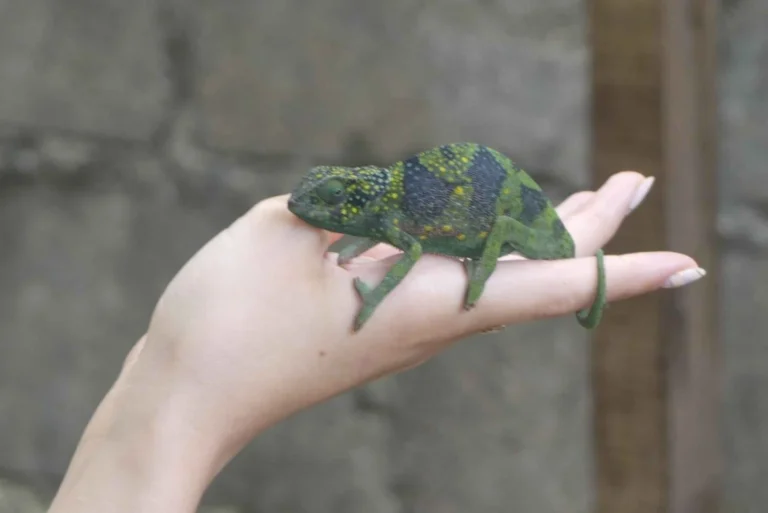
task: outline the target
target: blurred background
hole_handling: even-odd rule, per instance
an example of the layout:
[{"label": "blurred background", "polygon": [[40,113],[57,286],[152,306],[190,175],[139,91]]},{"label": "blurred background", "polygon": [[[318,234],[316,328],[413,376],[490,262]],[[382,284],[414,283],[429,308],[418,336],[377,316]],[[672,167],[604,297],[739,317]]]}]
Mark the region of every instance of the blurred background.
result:
[{"label": "blurred background", "polygon": [[[580,0],[315,0],[135,0],[0,0],[0,513],[45,512],[88,418],[114,379],[129,347],[142,335],[157,297],[178,268],[204,243],[260,199],[287,192],[311,164],[385,164],[432,145],[461,140],[479,141],[512,155],[557,202],[576,190],[592,187],[589,4]],[[504,333],[466,341],[417,369],[358,389],[285,421],[248,446],[216,479],[201,510],[210,513],[311,512],[422,513],[589,513],[597,510],[590,337],[569,317],[510,328]],[[768,2],[764,0],[721,1],[718,42],[717,247],[721,261],[708,277],[719,280],[720,428],[723,513],[762,513],[768,503],[768,191]]]}]

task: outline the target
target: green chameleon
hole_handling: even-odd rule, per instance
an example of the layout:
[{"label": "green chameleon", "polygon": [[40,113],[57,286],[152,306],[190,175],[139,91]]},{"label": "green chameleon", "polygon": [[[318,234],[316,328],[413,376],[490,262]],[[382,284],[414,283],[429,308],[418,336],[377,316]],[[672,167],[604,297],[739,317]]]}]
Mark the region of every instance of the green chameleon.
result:
[{"label": "green chameleon", "polygon": [[[402,280],[424,252],[462,258],[470,280],[464,297],[464,309],[470,310],[481,296],[486,282],[494,271],[500,256],[515,252],[531,259],[561,259],[575,257],[574,242],[551,203],[534,180],[507,157],[496,150],[474,143],[453,143],[430,149],[387,167],[364,166],[360,167],[320,166],[312,168],[291,193],[288,203],[289,210],[308,224],[334,232],[363,238],[339,251],[338,265],[343,265],[383,241],[403,251],[403,255],[390,269],[381,283],[374,288],[355,277],[354,285],[363,302],[354,324],[354,331],[358,331],[371,316],[378,305]],[[605,275],[602,249],[596,253],[598,270],[597,296],[590,309],[578,312],[576,316],[581,326],[591,330],[599,324],[605,304]]]}]

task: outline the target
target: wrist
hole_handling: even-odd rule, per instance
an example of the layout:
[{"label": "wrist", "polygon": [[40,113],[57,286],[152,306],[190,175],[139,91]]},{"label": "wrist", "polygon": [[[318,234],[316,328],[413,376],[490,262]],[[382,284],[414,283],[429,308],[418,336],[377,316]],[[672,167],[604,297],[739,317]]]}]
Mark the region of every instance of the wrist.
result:
[{"label": "wrist", "polygon": [[167,450],[158,451],[143,438],[134,442],[118,441],[106,438],[99,440],[85,440],[79,449],[48,513],[89,512],[112,513],[134,512],[141,513],[166,512],[171,513],[194,513],[205,487],[201,474],[190,473],[175,456],[163,457]]},{"label": "wrist", "polygon": [[104,398],[91,419],[77,447],[49,513],[124,513],[194,513],[203,493],[220,468],[220,458],[214,447],[194,431],[159,387],[151,389],[131,382],[123,373]]},{"label": "wrist", "polygon": [[208,459],[166,419],[143,423],[132,432],[124,429],[99,433],[86,432],[74,455],[64,480],[48,513],[65,513],[70,512],[131,513],[192,513],[196,510],[201,497],[216,472]]}]

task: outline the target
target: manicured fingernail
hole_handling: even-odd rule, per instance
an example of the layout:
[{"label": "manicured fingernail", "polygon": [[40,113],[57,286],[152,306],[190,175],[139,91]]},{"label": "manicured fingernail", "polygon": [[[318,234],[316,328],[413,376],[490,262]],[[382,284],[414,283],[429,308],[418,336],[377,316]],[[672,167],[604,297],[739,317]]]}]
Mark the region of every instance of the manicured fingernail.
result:
[{"label": "manicured fingernail", "polygon": [[663,284],[663,288],[675,288],[684,286],[696,281],[706,275],[705,269],[701,268],[692,268],[683,270],[676,273],[669,277]]},{"label": "manicured fingernail", "polygon": [[637,188],[634,196],[630,204],[630,212],[634,211],[642,202],[645,198],[653,185],[656,177],[651,176],[646,178],[645,178]]}]

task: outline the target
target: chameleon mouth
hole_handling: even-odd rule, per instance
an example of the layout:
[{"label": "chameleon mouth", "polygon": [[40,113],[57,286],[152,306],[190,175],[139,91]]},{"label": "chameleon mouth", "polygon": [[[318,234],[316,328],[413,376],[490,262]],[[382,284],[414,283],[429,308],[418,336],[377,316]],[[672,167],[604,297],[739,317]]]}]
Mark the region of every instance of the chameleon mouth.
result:
[{"label": "chameleon mouth", "polygon": [[320,227],[324,227],[325,222],[329,220],[331,216],[329,212],[314,205],[297,200],[295,197],[291,196],[288,200],[287,207],[290,212],[309,224]]},{"label": "chameleon mouth", "polygon": [[297,210],[299,210],[299,204],[296,200],[296,199],[292,194],[288,199],[287,206],[288,210],[292,213],[293,213],[297,215]]}]

